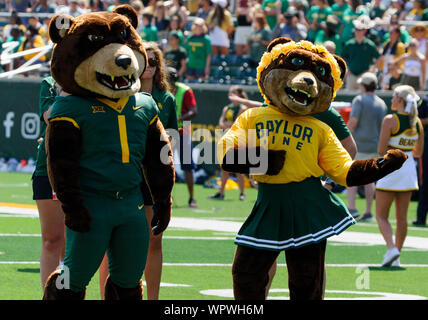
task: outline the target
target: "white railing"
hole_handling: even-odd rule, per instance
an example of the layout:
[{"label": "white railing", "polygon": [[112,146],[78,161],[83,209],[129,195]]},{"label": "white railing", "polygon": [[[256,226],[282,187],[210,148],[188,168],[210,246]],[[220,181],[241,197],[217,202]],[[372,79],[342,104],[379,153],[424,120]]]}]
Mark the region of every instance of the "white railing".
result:
[{"label": "white railing", "polygon": [[[9,71],[0,73],[0,78],[11,78],[16,75],[19,74],[39,69],[44,66],[40,63],[34,64],[38,59],[52,50],[53,45],[49,44],[41,47],[35,48],[30,49],[13,53],[13,51],[20,43],[16,41],[5,43],[2,45],[4,51],[0,54],[0,65],[9,65]],[[14,65],[14,59],[20,58],[29,54],[37,54],[16,69],[13,69]]]},{"label": "white railing", "polygon": [[[44,13],[26,12],[19,12],[16,14],[20,17],[33,17],[33,16],[41,18],[50,17],[52,17],[56,14],[48,13]],[[11,16],[11,12],[0,12],[0,17],[3,17],[8,18]]]}]

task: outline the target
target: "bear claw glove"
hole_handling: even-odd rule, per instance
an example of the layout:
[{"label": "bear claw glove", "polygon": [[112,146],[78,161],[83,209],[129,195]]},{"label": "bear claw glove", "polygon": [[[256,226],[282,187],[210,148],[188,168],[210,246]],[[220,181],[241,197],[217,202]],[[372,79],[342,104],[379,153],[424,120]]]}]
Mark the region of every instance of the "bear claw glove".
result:
[{"label": "bear claw glove", "polygon": [[366,160],[355,160],[351,166],[347,175],[346,182],[349,187],[361,185],[365,185],[376,181],[391,173],[396,170],[400,168],[407,159],[408,158],[406,154],[400,150],[392,149],[393,150],[388,150],[386,155],[382,158],[374,158]]}]

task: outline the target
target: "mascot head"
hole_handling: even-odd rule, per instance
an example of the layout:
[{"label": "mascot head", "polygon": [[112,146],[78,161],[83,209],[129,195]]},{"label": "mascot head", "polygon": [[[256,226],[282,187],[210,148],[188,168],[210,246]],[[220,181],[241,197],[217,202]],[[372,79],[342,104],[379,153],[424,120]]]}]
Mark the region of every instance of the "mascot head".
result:
[{"label": "mascot head", "polygon": [[315,45],[307,41],[295,42],[287,38],[277,38],[270,43],[257,68],[257,80],[259,88],[264,97],[266,103],[272,104],[285,113],[293,116],[308,115],[324,112],[328,109],[337,92],[341,88],[346,71],[346,62],[338,56],[330,53],[321,45]]},{"label": "mascot head", "polygon": [[84,14],[75,18],[68,15],[60,14],[53,17],[49,26],[49,35],[54,44],[51,65],[51,74],[56,81],[66,92],[76,95],[90,97],[105,97],[114,99],[129,96],[139,91],[140,87],[140,76],[145,70],[147,59],[142,40],[135,29],[138,24],[137,14],[133,8],[127,5],[117,6],[112,12],[96,12]]}]

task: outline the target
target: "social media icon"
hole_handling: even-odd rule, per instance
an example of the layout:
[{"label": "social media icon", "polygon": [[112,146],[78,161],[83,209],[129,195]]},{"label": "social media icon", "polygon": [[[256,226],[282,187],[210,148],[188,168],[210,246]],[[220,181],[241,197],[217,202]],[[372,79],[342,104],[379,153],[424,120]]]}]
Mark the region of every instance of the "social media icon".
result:
[{"label": "social media icon", "polygon": [[40,131],[40,121],[39,116],[35,113],[24,113],[21,119],[21,133],[23,138],[26,139],[36,139],[39,137]]}]

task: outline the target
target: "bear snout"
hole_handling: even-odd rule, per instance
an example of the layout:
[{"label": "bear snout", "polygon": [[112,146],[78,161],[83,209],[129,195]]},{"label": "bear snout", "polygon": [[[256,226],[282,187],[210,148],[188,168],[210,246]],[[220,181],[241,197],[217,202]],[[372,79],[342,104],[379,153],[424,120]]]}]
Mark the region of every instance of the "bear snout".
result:
[{"label": "bear snout", "polygon": [[120,67],[124,69],[125,70],[131,65],[132,61],[132,60],[129,56],[125,55],[121,55],[115,58],[115,64]]}]

